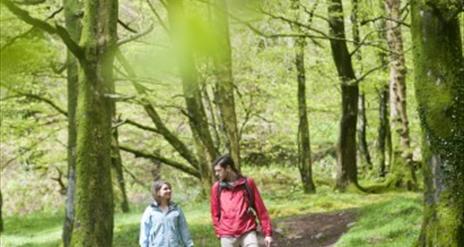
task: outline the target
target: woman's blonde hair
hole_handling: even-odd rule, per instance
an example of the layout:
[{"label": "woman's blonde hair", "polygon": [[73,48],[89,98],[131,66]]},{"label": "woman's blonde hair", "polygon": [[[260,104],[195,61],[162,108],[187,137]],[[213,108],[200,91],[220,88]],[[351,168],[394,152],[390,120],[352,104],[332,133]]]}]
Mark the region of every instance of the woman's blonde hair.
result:
[{"label": "woman's blonde hair", "polygon": [[152,195],[155,201],[159,204],[161,203],[161,198],[158,194],[163,185],[167,185],[168,187],[172,189],[171,184],[163,180],[156,180],[158,181],[154,181],[151,188]]}]

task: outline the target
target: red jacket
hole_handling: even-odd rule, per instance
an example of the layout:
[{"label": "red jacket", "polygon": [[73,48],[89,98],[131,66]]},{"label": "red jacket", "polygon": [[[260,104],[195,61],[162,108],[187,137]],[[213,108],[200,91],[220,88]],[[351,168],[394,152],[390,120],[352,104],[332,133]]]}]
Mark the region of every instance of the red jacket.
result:
[{"label": "red jacket", "polygon": [[256,218],[254,214],[248,211],[250,204],[249,206],[247,191],[244,185],[247,181],[250,189],[254,195],[254,204],[257,216],[260,222],[264,236],[272,236],[272,228],[270,218],[266,208],[254,181],[250,178],[241,178],[237,180],[232,188],[222,188],[220,194],[220,199],[218,200],[219,189],[218,191],[219,182],[217,182],[212,186],[211,193],[211,212],[213,224],[215,230],[216,236],[220,237],[225,236],[230,236],[237,237],[242,235],[257,228]]}]

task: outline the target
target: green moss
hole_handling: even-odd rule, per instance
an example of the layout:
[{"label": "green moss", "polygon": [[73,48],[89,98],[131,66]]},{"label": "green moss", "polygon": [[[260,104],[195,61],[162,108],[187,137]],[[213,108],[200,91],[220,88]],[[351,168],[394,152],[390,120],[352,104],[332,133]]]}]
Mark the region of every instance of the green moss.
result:
[{"label": "green moss", "polygon": [[460,246],[458,241],[461,233],[459,232],[463,224],[462,212],[462,208],[460,209],[459,205],[453,205],[449,203],[449,191],[442,194],[441,201],[436,205],[427,205],[424,212],[423,234],[420,245],[425,246],[445,246],[456,247]]},{"label": "green moss", "polygon": [[457,18],[448,18],[455,15],[458,2],[453,0],[442,0],[430,1],[418,0],[412,2],[412,29],[414,47],[415,67],[415,85],[421,123],[424,134],[423,147],[425,186],[425,211],[421,237],[419,242],[419,246],[460,246],[464,245],[462,238],[464,222],[464,205],[462,193],[464,186],[464,170],[462,148],[463,148],[464,90],[462,66],[463,62],[461,40]]},{"label": "green moss", "polygon": [[437,218],[439,221],[437,225],[437,229],[441,234],[437,234],[438,238],[438,243],[452,243],[456,242],[458,233],[457,231],[460,224],[462,224],[462,220],[456,220],[461,218],[460,215],[455,208],[450,208],[449,205],[443,205],[443,203],[437,207]]}]

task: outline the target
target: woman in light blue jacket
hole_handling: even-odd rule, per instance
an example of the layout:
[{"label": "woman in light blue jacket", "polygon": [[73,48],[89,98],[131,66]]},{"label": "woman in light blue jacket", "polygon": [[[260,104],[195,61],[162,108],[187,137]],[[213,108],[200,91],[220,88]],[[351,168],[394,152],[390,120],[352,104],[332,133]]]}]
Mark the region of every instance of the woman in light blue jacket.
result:
[{"label": "woman in light blue jacket", "polygon": [[170,184],[164,181],[155,181],[152,186],[152,193],[155,201],[147,207],[141,219],[140,234],[139,243],[141,247],[190,247],[194,246],[190,235],[185,217],[180,207],[171,201],[172,188]]}]

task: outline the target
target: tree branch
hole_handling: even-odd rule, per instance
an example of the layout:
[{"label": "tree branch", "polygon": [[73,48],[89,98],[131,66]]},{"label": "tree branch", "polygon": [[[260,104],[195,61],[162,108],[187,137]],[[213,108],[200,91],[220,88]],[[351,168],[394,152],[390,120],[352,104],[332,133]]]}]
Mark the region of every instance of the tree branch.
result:
[{"label": "tree branch", "polygon": [[[195,156],[185,144],[174,134],[168,129],[161,119],[161,118],[155,108],[148,99],[145,98],[146,93],[144,87],[137,82],[133,79],[130,79],[130,81],[133,85],[137,92],[137,93],[141,95],[143,107],[150,118],[155,125],[157,129],[168,143],[187,161],[194,167],[197,168],[199,167],[199,163]],[[136,78],[135,72],[127,60],[123,55],[119,49],[116,52],[116,57],[127,73],[129,78]]]},{"label": "tree branch", "polygon": [[[321,36],[304,33],[279,33],[269,34],[265,33],[252,25],[248,22],[242,20],[229,13],[229,17],[234,20],[248,27],[252,31],[256,34],[266,38],[283,38],[287,37],[296,38],[300,37],[301,38],[307,38],[311,39],[313,43],[318,44],[318,42],[314,39],[323,39],[328,40],[343,41],[353,43],[357,43],[356,41],[344,38],[333,37],[317,29],[313,28],[309,26],[284,17],[278,16],[273,16],[276,18],[295,25],[299,25],[304,28],[311,31],[321,34]],[[380,49],[384,50],[386,49],[377,44],[369,42],[363,42],[363,45],[374,47]],[[204,0],[199,0],[202,1]]]},{"label": "tree branch", "polygon": [[60,186],[59,193],[62,195],[66,195],[67,187],[64,183],[62,179],[63,177],[63,172],[56,166],[54,166],[58,173],[58,177],[51,177],[52,180],[56,181],[59,185]]},{"label": "tree branch", "polygon": [[264,11],[266,10],[260,9],[260,12],[274,19],[282,20],[283,21],[288,23],[292,25],[296,25],[298,26],[314,32],[321,35],[326,38],[328,39],[332,38],[332,37],[324,32],[313,27],[297,21],[295,20],[290,19],[283,16],[274,15],[274,14]]},{"label": "tree branch", "polygon": [[45,0],[25,0],[21,1],[15,1],[16,4],[21,5],[36,5],[41,4],[45,2]]},{"label": "tree branch", "polygon": [[151,0],[146,0],[147,4],[149,5],[150,9],[153,13],[158,21],[165,31],[169,33],[169,30],[167,26],[164,22],[161,17],[156,10],[153,5],[150,1]]},{"label": "tree branch", "polygon": [[[14,37],[10,40],[5,43],[0,49],[1,50],[3,50],[14,43],[17,40],[27,36],[29,34],[33,32],[36,28],[35,26],[34,26],[29,29],[21,34],[18,35]],[[54,18],[55,15],[61,12],[61,11],[65,8],[61,7],[59,9],[55,11],[49,16],[45,19],[45,21],[50,19]]]},{"label": "tree branch", "polygon": [[159,134],[161,134],[160,131],[155,128],[154,128],[144,125],[141,124],[129,119],[127,119],[123,121],[124,124],[128,124],[136,127],[140,129],[145,130]]},{"label": "tree branch", "polygon": [[51,100],[35,94],[29,93],[15,92],[19,95],[20,95],[38,100],[43,102],[49,105],[56,110],[61,114],[67,117],[68,115],[67,111],[66,111],[60,107],[55,103]]},{"label": "tree branch", "polygon": [[386,67],[386,65],[382,65],[384,64],[380,65],[371,69],[365,73],[357,79],[355,80],[354,84],[358,83],[365,79],[367,76],[374,72],[378,70]]},{"label": "tree branch", "polygon": [[200,173],[196,170],[183,164],[173,160],[162,157],[152,153],[147,153],[142,151],[136,150],[132,148],[120,145],[119,148],[124,151],[131,153],[135,155],[135,157],[140,157],[158,161],[172,167],[182,171],[193,176],[197,178],[200,178]]},{"label": "tree branch", "polygon": [[127,38],[122,40],[117,43],[117,46],[121,46],[125,44],[140,38],[146,35],[152,31],[154,27],[153,23],[152,22],[148,29],[142,32]]},{"label": "tree branch", "polygon": [[53,26],[46,22],[36,18],[31,17],[28,12],[18,7],[13,3],[9,0],[1,0],[1,3],[7,7],[10,11],[20,19],[27,23],[44,31],[50,34],[57,34],[62,40],[66,46],[73,54],[80,61],[84,60],[84,54],[83,50],[77,43],[73,41],[66,29],[61,26],[57,24]]},{"label": "tree branch", "polygon": [[130,32],[134,33],[138,33],[137,31],[129,27],[130,26],[119,19],[118,20],[118,24],[119,24],[124,27],[124,28]]},{"label": "tree branch", "polygon": [[140,180],[132,173],[131,173],[129,169],[128,169],[123,165],[121,164],[124,171],[125,172],[132,178],[134,182],[140,185],[145,188],[149,188],[149,186],[148,185],[144,183]]}]

